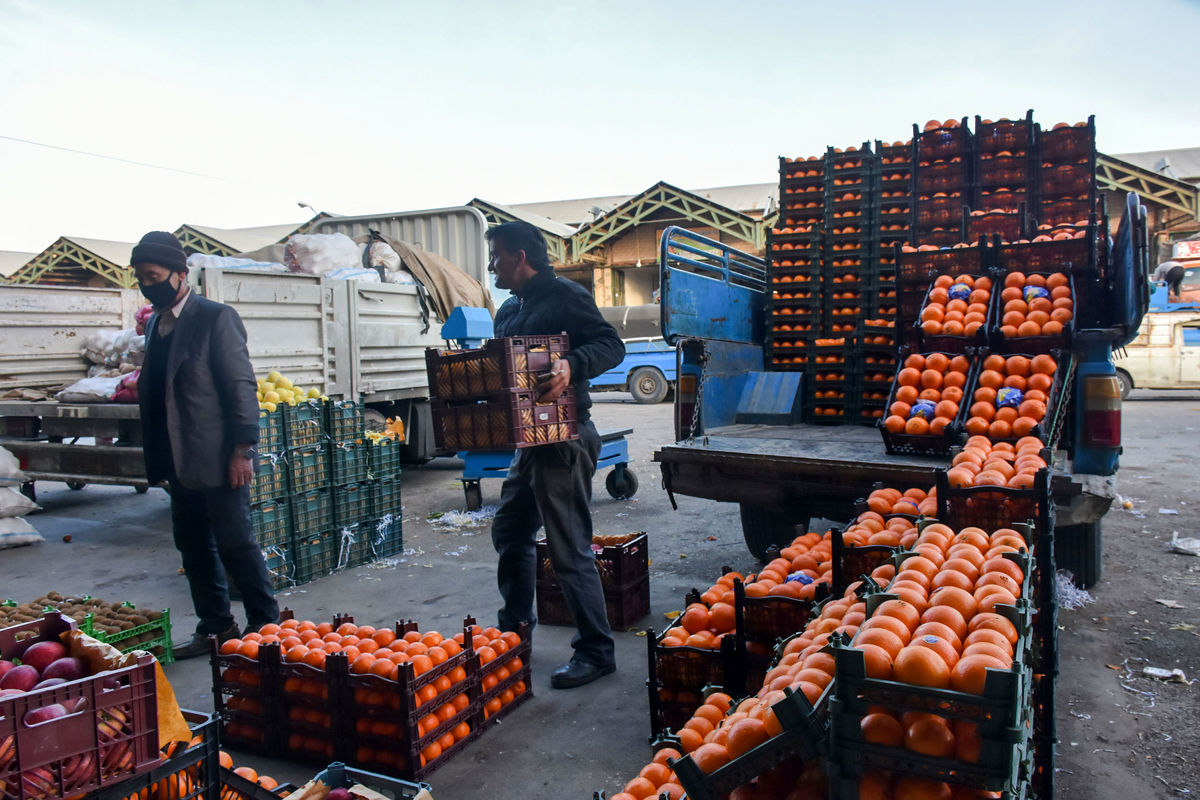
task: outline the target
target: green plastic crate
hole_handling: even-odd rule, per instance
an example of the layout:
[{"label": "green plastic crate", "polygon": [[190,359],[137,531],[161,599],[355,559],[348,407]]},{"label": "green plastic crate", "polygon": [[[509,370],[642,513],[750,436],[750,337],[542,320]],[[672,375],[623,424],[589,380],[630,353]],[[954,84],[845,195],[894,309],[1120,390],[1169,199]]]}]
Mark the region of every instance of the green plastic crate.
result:
[{"label": "green plastic crate", "polygon": [[289,539],[286,543],[262,549],[269,577],[273,590],[278,591],[294,585],[294,566],[291,553],[291,542]]},{"label": "green plastic crate", "polygon": [[257,503],[278,498],[286,497],[290,492],[290,469],[287,457],[283,454],[262,452],[259,457],[258,468],[251,486],[251,503]]},{"label": "green plastic crate", "polygon": [[372,515],[378,519],[390,515],[398,519],[401,513],[401,483],[399,478],[388,478],[375,481],[372,486]]},{"label": "green plastic crate", "polygon": [[284,409],[278,409],[273,412],[262,409],[259,415],[259,433],[258,450],[262,453],[280,453],[286,449],[284,430]]},{"label": "green plastic crate", "polygon": [[352,401],[338,401],[326,403],[326,424],[328,435],[333,442],[362,442],[365,437],[364,416],[362,406]]},{"label": "green plastic crate", "polygon": [[317,400],[309,400],[293,406],[287,404],[283,407],[285,427],[285,445],[290,449],[323,445],[327,437],[325,403]]},{"label": "green plastic crate", "polygon": [[301,493],[329,486],[329,459],[324,445],[311,445],[291,450],[288,459],[292,493]]},{"label": "green plastic crate", "polygon": [[291,502],[293,525],[293,542],[298,538],[327,531],[333,528],[334,523],[332,499],[329,490],[315,490],[292,496]]},{"label": "green plastic crate", "polygon": [[369,449],[363,444],[358,444],[350,442],[331,442],[330,448],[331,482],[336,486],[358,483],[367,479],[369,463]]},{"label": "green plastic crate", "polygon": [[349,531],[350,536],[342,539],[340,557],[345,566],[353,567],[399,554],[403,551],[402,526],[401,519],[397,516],[390,518],[366,520]]},{"label": "green plastic crate", "polygon": [[[169,609],[164,609],[159,619],[114,634],[110,634],[94,629],[93,617],[90,613],[80,625],[80,630],[98,640],[112,645],[123,653],[135,650],[143,650],[153,653],[160,663],[169,664],[174,662],[171,637],[172,628]],[[148,634],[154,635],[152,639],[131,643],[130,640]],[[134,607],[131,603],[126,606]]]},{"label": "green plastic crate", "polygon": [[332,490],[334,511],[334,526],[339,529],[354,526],[371,517],[372,499],[371,485],[364,483],[353,483],[342,486],[337,486]]},{"label": "green plastic crate", "polygon": [[251,520],[256,540],[262,549],[277,545],[285,545],[289,542],[292,526],[290,502],[285,498],[278,500],[273,500],[252,504],[251,509]]},{"label": "green plastic crate", "polygon": [[293,570],[293,580],[295,585],[300,585],[333,572],[337,566],[338,538],[333,532],[316,533],[294,537],[291,551]]},{"label": "green plastic crate", "polygon": [[368,443],[369,462],[369,474],[372,479],[379,479],[391,477],[401,474],[401,442],[389,439],[382,439]]}]

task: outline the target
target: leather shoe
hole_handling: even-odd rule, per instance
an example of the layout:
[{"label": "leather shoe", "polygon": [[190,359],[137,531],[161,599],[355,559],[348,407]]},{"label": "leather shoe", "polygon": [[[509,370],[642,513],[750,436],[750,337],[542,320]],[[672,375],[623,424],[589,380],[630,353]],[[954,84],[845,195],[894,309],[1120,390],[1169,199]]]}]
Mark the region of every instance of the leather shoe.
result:
[{"label": "leather shoe", "polygon": [[[175,660],[182,660],[210,654],[208,635],[197,631],[188,641],[172,645],[172,653]],[[226,631],[218,635],[218,642],[222,643],[230,639],[239,638],[240,632],[235,621]]]},{"label": "leather shoe", "polygon": [[551,676],[551,687],[557,689],[566,689],[573,688],[587,684],[601,677],[615,672],[616,667],[613,663],[605,666],[596,665],[578,658],[572,658],[569,663],[556,669]]}]

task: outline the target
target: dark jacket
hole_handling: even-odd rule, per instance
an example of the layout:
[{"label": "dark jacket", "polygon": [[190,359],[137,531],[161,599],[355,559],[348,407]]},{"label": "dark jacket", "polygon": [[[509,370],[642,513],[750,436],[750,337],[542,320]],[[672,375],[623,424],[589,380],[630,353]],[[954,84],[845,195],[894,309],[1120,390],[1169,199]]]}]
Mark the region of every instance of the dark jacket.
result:
[{"label": "dark jacket", "polygon": [[[155,336],[159,315],[152,315],[146,327],[146,363],[138,379],[139,399],[145,433],[143,446],[149,483],[153,485],[170,477],[171,467],[181,483],[190,489],[207,489],[228,486],[228,465],[235,444],[257,444],[259,409],[256,394],[257,386],[247,349],[245,328],[234,308],[198,296],[194,291],[187,301],[170,337],[165,380],[165,425],[170,447],[152,432],[151,410],[155,405],[151,394],[154,381],[148,370],[153,361],[151,349],[162,346],[162,339]],[[173,455],[173,466],[167,459]]]},{"label": "dark jacket", "polygon": [[552,335],[565,332],[569,335],[570,352],[566,359],[570,365],[580,419],[588,420],[591,401],[587,388],[589,380],[617,366],[624,358],[625,348],[615,328],[602,317],[591,294],[579,284],[546,271],[541,271],[527,282],[521,297],[515,295],[504,303],[495,315],[494,328],[496,337],[520,335]]}]

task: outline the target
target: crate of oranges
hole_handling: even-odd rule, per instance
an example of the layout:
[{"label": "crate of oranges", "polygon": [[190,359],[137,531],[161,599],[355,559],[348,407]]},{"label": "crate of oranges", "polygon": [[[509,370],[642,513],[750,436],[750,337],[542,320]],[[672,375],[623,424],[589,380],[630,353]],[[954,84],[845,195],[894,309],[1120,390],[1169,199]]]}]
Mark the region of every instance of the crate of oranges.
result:
[{"label": "crate of oranges", "polygon": [[961,429],[963,399],[975,367],[974,356],[951,353],[911,353],[904,357],[897,369],[883,420],[879,424],[886,450],[891,454],[930,454],[945,455],[957,440]]},{"label": "crate of oranges", "polygon": [[1070,346],[1074,329],[1075,301],[1074,279],[1070,274],[1058,272],[1034,273],[1011,272],[1005,275],[990,333],[992,346],[996,351],[1008,353],[1049,354],[1057,350],[1065,350]]},{"label": "crate of oranges", "polygon": [[1050,354],[1011,354],[981,353],[979,368],[968,384],[969,400],[961,401],[964,410],[962,426],[968,435],[986,436],[991,441],[1013,444],[1025,437],[1034,437],[1046,445],[1053,445],[1061,432],[1060,408],[1065,376],[1072,369],[1069,357],[1061,365],[1062,353]]},{"label": "crate of oranges", "polygon": [[994,443],[982,436],[973,436],[953,458],[951,468],[937,473],[938,519],[953,526],[974,526],[993,529],[1032,520],[1040,534],[1047,534],[1053,529],[1050,520],[1052,504],[1049,488],[1048,452],[1037,438],[1025,437],[1012,446],[1005,443]]},{"label": "crate of oranges", "polygon": [[[938,522],[925,527],[913,552],[896,556],[891,579],[877,572],[877,580],[887,581],[886,594],[866,597],[866,618],[851,641],[843,637],[832,643],[837,674],[831,706],[831,753],[839,771],[880,770],[987,791],[1012,790],[1032,731],[1029,713],[1032,675],[1029,667],[1031,544],[1016,530],[954,529]],[[944,561],[928,557],[926,550],[940,554]]]},{"label": "crate of oranges", "polygon": [[921,351],[926,352],[935,351],[958,354],[966,352],[968,347],[978,347],[987,344],[987,325],[993,314],[993,280],[990,276],[965,274],[954,276],[940,273],[932,282],[926,294],[916,323]]}]

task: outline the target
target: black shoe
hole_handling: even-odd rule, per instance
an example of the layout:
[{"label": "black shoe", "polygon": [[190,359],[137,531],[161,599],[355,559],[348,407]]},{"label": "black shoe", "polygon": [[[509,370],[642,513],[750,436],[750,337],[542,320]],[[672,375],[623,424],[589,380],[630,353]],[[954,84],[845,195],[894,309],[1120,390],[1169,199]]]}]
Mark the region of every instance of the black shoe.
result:
[{"label": "black shoe", "polygon": [[[196,631],[188,641],[172,645],[172,653],[175,660],[182,660],[210,654],[208,635]],[[219,644],[239,636],[240,632],[235,622],[226,631],[218,635]]]},{"label": "black shoe", "polygon": [[556,669],[551,675],[551,687],[557,689],[566,689],[573,688],[587,684],[601,677],[615,672],[616,668],[614,664],[599,666],[575,657],[567,664]]}]

